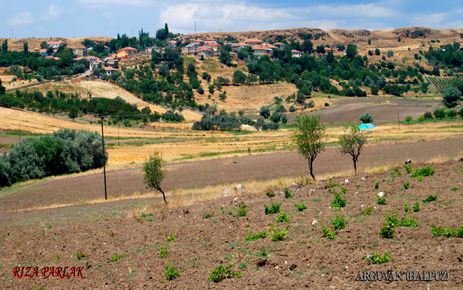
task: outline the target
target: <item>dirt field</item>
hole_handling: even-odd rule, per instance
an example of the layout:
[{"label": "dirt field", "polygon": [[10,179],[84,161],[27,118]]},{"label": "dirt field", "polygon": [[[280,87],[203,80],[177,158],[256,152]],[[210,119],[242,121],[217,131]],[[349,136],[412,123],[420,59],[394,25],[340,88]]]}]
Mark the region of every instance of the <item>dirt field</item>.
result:
[{"label": "dirt field", "polygon": [[[240,195],[185,207],[160,210],[147,204],[125,202],[121,205],[94,205],[20,213],[1,214],[0,285],[3,289],[24,289],[29,287],[79,289],[89,288],[130,289],[152,288],[163,289],[221,288],[226,289],[287,289],[292,288],[331,289],[457,289],[463,282],[463,244],[459,238],[432,237],[431,226],[459,227],[462,221],[456,218],[463,209],[463,162],[453,162],[434,166],[436,173],[420,182],[408,175],[402,167],[399,177],[393,177],[391,172],[373,175],[369,174],[350,179],[345,197],[347,204],[341,211],[331,208],[332,196],[326,188],[327,182],[322,182],[303,187],[290,187],[294,197],[286,200],[278,187],[276,197],[268,198],[264,193],[252,194],[245,191]],[[448,271],[449,281],[414,282],[405,280],[392,282],[355,281],[360,271]],[[18,265],[36,267],[81,266],[84,278],[60,279],[56,276],[45,279],[36,277],[19,279],[13,277],[13,268]],[[386,216],[394,212],[401,218],[407,216],[417,220],[417,228],[397,227],[392,239],[381,238],[379,233]],[[347,219],[346,229],[336,230],[336,240],[329,240],[323,237],[322,228],[329,225],[331,218],[340,213]],[[240,272],[240,276],[215,283],[207,280],[213,269],[222,264]],[[264,206],[272,202],[281,202],[281,210],[288,215],[288,222],[275,222],[277,215],[264,215]],[[383,255],[387,251],[393,260],[383,265],[369,265],[364,257],[374,253]],[[177,268],[181,276],[170,282],[164,276],[164,268],[169,262]],[[244,202],[248,210],[245,217],[234,217],[228,212],[235,213],[239,202]],[[272,229],[287,229],[286,236],[282,241],[272,241]],[[266,231],[267,237],[256,241],[245,241],[248,234]],[[377,191],[386,191],[387,205],[376,205]],[[419,212],[404,213],[403,206],[420,204]],[[308,208],[300,213],[293,205],[297,202],[303,202]],[[437,200],[429,203],[421,202],[430,194],[437,194]],[[402,185],[407,180],[411,186],[409,190],[404,190]],[[379,189],[373,189],[378,181]]]},{"label": "dirt field", "polygon": [[[298,154],[289,153],[282,153],[266,154],[183,163],[168,166],[168,170],[164,184],[165,189],[172,194],[179,189],[196,188],[224,184],[244,183],[257,180],[263,180],[306,175],[307,169],[307,164]],[[103,190],[102,173],[85,173],[81,175],[54,178],[48,180],[22,185],[18,185],[0,192],[0,210],[24,209],[36,207],[46,207],[62,204],[74,204],[99,199],[103,196]],[[446,160],[463,157],[463,149],[461,145],[463,138],[460,134],[460,137],[446,140],[414,143],[402,143],[396,144],[367,146],[360,160],[360,168],[364,170],[369,168],[382,167],[403,162],[409,158],[417,162]],[[138,168],[108,171],[108,179],[109,197],[114,198],[144,194],[150,192],[144,187],[142,171]],[[334,174],[351,170],[352,165],[349,158],[340,154],[337,149],[331,148],[320,155],[316,162],[315,174]]]},{"label": "dirt field", "polygon": [[[370,98],[343,98],[336,100],[334,105],[315,112],[310,114],[321,116],[320,117],[323,122],[357,122],[360,116],[367,112],[369,112],[374,118],[375,122],[386,122],[397,121],[398,113],[400,120],[404,120],[408,115],[415,119],[427,111],[433,111],[441,104],[439,100],[427,99],[413,99],[405,98],[383,97],[372,97]],[[290,121],[295,118],[295,114],[290,114]]]}]

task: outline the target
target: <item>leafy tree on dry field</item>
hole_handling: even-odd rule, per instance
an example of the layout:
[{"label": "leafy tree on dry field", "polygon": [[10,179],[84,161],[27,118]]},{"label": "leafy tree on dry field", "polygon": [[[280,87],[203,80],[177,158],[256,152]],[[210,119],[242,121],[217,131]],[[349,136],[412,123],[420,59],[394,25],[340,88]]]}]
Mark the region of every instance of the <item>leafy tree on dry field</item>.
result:
[{"label": "leafy tree on dry field", "polygon": [[162,193],[164,202],[167,204],[165,194],[161,187],[161,183],[165,175],[163,167],[164,162],[160,154],[156,152],[156,153],[152,154],[149,159],[145,162],[143,167],[144,171],[144,178],[145,184],[149,187]]},{"label": "leafy tree on dry field", "polygon": [[293,136],[295,145],[296,145],[299,153],[308,161],[309,171],[311,176],[315,181],[315,177],[313,171],[313,164],[317,156],[324,150],[326,145],[325,136],[326,136],[325,131],[326,128],[321,124],[319,117],[314,116],[310,117],[304,114],[298,116],[296,120],[297,128]]},{"label": "leafy tree on dry field", "polygon": [[344,154],[349,154],[352,158],[353,163],[355,172],[357,175],[357,163],[363,147],[367,141],[367,136],[360,131],[357,126],[353,125],[350,129],[350,131],[348,131],[343,135],[339,137],[339,142],[341,146],[341,152]]}]

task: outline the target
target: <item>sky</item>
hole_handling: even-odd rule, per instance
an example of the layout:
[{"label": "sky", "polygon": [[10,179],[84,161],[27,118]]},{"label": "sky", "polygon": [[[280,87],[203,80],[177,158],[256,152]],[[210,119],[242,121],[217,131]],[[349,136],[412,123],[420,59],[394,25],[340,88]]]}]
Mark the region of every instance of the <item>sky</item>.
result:
[{"label": "sky", "polygon": [[327,29],[339,28],[354,29],[383,29],[414,26],[425,26],[435,28],[463,28],[463,0],[388,0],[376,1],[354,0],[341,1],[335,0],[311,1],[241,0],[195,0],[191,1],[163,0],[44,0],[37,1],[24,0],[0,0],[0,38],[51,37],[114,36],[118,33],[122,34],[135,35],[142,28],[153,36],[155,31],[167,22],[171,31],[185,34],[195,32],[195,22],[197,32],[230,31],[243,31],[309,27]]}]

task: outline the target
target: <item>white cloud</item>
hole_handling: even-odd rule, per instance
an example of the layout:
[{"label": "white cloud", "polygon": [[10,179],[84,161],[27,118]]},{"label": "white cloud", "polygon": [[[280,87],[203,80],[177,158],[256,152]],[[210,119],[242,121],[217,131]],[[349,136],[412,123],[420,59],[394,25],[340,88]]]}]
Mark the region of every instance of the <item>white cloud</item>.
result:
[{"label": "white cloud", "polygon": [[99,7],[106,6],[119,5],[140,6],[146,6],[152,4],[156,1],[150,0],[75,0],[80,4],[85,5],[91,7]]},{"label": "white cloud", "polygon": [[11,16],[11,17],[7,19],[6,23],[11,26],[20,26],[29,24],[34,22],[35,20],[34,16],[33,15],[30,11],[24,11],[20,12]]},{"label": "white cloud", "polygon": [[104,11],[102,15],[103,17],[103,18],[107,19],[111,19],[113,18],[113,14],[111,12],[107,11],[105,11],[105,13]]},{"label": "white cloud", "polygon": [[42,17],[45,20],[50,20],[58,18],[62,13],[64,9],[54,4],[50,4]]},{"label": "white cloud", "polygon": [[194,31],[194,22],[197,21],[198,32],[211,31],[236,31],[304,27],[315,27],[327,29],[339,27],[353,27],[359,20],[377,25],[379,19],[384,19],[388,17],[392,17],[397,14],[393,9],[381,4],[307,5],[296,8],[264,7],[243,2],[230,4],[230,1],[220,1],[204,0],[185,4],[174,4],[166,6],[161,11],[159,24],[166,22],[176,31],[190,32]]}]

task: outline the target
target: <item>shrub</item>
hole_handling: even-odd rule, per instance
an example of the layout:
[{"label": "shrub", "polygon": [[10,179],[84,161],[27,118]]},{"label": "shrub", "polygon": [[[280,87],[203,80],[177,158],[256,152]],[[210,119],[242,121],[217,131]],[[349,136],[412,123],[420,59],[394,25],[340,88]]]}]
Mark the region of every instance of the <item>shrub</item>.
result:
[{"label": "shrub", "polygon": [[5,158],[0,157],[0,187],[7,186],[11,185],[10,175],[10,171],[9,164],[3,159]]},{"label": "shrub", "polygon": [[243,202],[241,202],[238,206],[232,213],[233,216],[236,217],[243,217],[247,215],[248,210],[247,205]]},{"label": "shrub", "polygon": [[360,116],[360,121],[363,123],[373,123],[374,119],[373,118],[369,113],[365,113],[364,115]]},{"label": "shrub", "polygon": [[232,270],[232,266],[230,265],[225,267],[224,265],[220,265],[216,267],[215,267],[209,277],[209,280],[213,282],[217,283],[225,279],[228,279],[236,277],[241,277],[241,272],[236,271],[236,272]]},{"label": "shrub", "polygon": [[413,168],[412,168],[411,164],[406,164],[405,163],[404,168],[408,174],[411,174],[413,172]]},{"label": "shrub", "polygon": [[279,213],[280,211],[281,203],[273,203],[269,205],[264,205],[264,211],[266,215]]},{"label": "shrub", "polygon": [[433,119],[433,114],[430,112],[425,112],[423,116],[423,117],[425,120],[429,120]]},{"label": "shrub", "polygon": [[413,206],[412,208],[414,212],[419,212],[420,210],[420,205],[417,201]]},{"label": "shrub", "polygon": [[276,194],[273,189],[269,189],[268,191],[267,189],[266,195],[271,198],[271,197],[275,197],[276,195]]},{"label": "shrub", "polygon": [[395,227],[399,224],[397,216],[394,216],[388,215],[385,220],[384,224],[380,231],[380,236],[383,238],[389,238],[387,239],[393,238],[395,230]]},{"label": "shrub", "polygon": [[294,205],[297,210],[301,212],[305,210],[306,208],[307,210],[307,206],[302,202],[298,203],[294,203],[296,204]]},{"label": "shrub", "polygon": [[391,256],[386,252],[385,252],[383,256],[380,255],[375,253],[365,256],[364,259],[365,260],[370,264],[383,264],[388,262],[392,260]]},{"label": "shrub", "polygon": [[323,237],[327,238],[328,239],[332,240],[336,239],[336,235],[334,231],[329,227],[323,227],[322,231],[323,235]]},{"label": "shrub", "polygon": [[248,234],[245,239],[247,241],[255,241],[261,239],[265,239],[267,235],[268,234],[264,231],[260,232],[259,232],[252,234]]},{"label": "shrub", "polygon": [[438,237],[442,236],[450,238],[451,237],[463,238],[463,225],[460,226],[460,227],[452,229],[453,228],[445,227],[439,227],[433,226],[432,225],[431,230],[433,237]]},{"label": "shrub", "polygon": [[403,184],[403,188],[406,190],[408,190],[410,187],[410,183],[407,181],[406,180]]},{"label": "shrub", "polygon": [[403,207],[405,213],[408,213],[410,210],[410,206],[407,204],[406,203]]},{"label": "shrub", "polygon": [[401,227],[417,227],[418,225],[417,221],[415,219],[408,217],[404,217],[400,220],[399,225]]},{"label": "shrub", "polygon": [[124,255],[123,254],[119,254],[115,253],[117,254],[113,254],[110,259],[110,262],[114,262],[113,263],[117,262],[123,258],[124,258]]},{"label": "shrub", "polygon": [[375,182],[374,188],[377,189],[379,189],[380,183],[378,180],[377,182]]},{"label": "shrub", "polygon": [[338,215],[331,220],[331,224],[332,224],[335,230],[339,230],[343,229],[347,226],[347,222],[345,217],[341,215]]},{"label": "shrub", "polygon": [[177,236],[175,233],[171,233],[166,236],[166,241],[171,242],[176,240]]},{"label": "shrub", "polygon": [[287,188],[285,188],[284,191],[285,198],[288,199],[293,197],[293,193]]},{"label": "shrub", "polygon": [[384,197],[378,197],[377,200],[377,205],[386,205],[387,201],[386,203],[386,198]]},{"label": "shrub", "polygon": [[285,212],[281,212],[277,218],[276,217],[276,221],[277,223],[282,222],[289,222],[289,219],[286,213]]},{"label": "shrub", "polygon": [[335,208],[341,208],[346,206],[346,200],[342,197],[341,193],[337,192],[334,194],[334,198],[331,204],[332,207]]},{"label": "shrub", "polygon": [[161,245],[159,249],[159,256],[162,258],[166,258],[168,255],[168,250],[166,246],[162,245]]},{"label": "shrub", "polygon": [[435,172],[433,167],[431,166],[426,166],[424,167],[418,168],[413,171],[411,175],[413,177],[423,177],[430,176],[434,175]]},{"label": "shrub", "polygon": [[429,203],[433,201],[437,200],[437,196],[435,195],[428,195],[423,201],[423,203]]},{"label": "shrub", "polygon": [[214,216],[214,215],[215,214],[206,212],[203,214],[203,218],[206,219],[208,219]]},{"label": "shrub", "polygon": [[436,109],[433,113],[434,117],[437,119],[442,119],[446,117],[447,115],[445,110],[443,109]]},{"label": "shrub", "polygon": [[166,280],[170,281],[175,279],[179,277],[180,276],[180,272],[179,271],[172,263],[168,262],[165,266],[165,270],[164,273]]},{"label": "shrub", "polygon": [[279,229],[272,229],[271,234],[271,240],[274,241],[282,241],[286,239],[287,235],[287,230],[283,228]]}]

